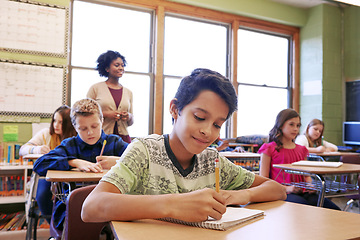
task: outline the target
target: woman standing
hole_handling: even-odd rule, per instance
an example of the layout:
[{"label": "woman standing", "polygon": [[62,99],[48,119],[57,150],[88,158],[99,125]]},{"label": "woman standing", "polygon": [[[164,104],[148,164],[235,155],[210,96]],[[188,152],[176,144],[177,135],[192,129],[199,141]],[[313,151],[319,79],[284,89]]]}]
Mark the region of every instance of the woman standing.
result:
[{"label": "woman standing", "polygon": [[87,97],[96,100],[101,106],[104,118],[103,129],[106,134],[114,134],[118,135],[126,142],[130,143],[131,139],[127,130],[127,127],[133,125],[133,99],[132,92],[119,83],[119,79],[123,76],[126,63],[125,57],[118,52],[109,50],[98,57],[97,62],[97,69],[101,77],[108,77],[106,81],[97,83],[91,86],[87,94]]}]

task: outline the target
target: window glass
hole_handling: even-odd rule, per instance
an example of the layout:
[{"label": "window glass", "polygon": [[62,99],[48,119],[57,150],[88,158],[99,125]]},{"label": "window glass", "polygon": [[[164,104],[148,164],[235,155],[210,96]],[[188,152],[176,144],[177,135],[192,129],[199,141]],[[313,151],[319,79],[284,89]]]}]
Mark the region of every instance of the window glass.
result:
[{"label": "window glass", "polygon": [[237,136],[258,134],[267,135],[275,123],[275,118],[280,110],[290,107],[288,102],[290,91],[288,74],[289,58],[289,38],[281,36],[277,36],[243,29],[238,29],[238,83],[238,101],[237,132]]},{"label": "window glass", "polygon": [[163,133],[166,134],[170,134],[172,130],[172,117],[169,111],[170,103],[170,102],[175,96],[176,92],[181,80],[181,78],[176,78],[167,77],[164,81],[164,99],[163,118]]},{"label": "window glass", "polygon": [[151,18],[150,13],[125,9],[117,7],[107,6],[79,1],[74,1],[73,11],[72,50],[72,66],[92,67],[96,67],[96,61],[99,55],[109,50],[119,51],[125,57],[128,64],[127,63],[126,71],[149,72],[149,65]]},{"label": "window glass", "polygon": [[[207,68],[219,72],[226,77],[227,56],[228,26],[174,17],[170,16],[165,16],[165,32],[164,55],[164,74],[169,76],[178,76],[182,77],[188,75],[196,68]],[[170,101],[175,95],[176,91],[181,79],[165,78],[164,86],[163,133],[170,133],[172,128],[171,117],[168,110]],[[225,138],[225,123],[221,130],[221,137]]]},{"label": "window glass", "polygon": [[222,25],[197,21],[167,16],[165,18],[165,32],[164,55],[164,75],[181,76],[187,76],[194,68],[208,68],[224,75],[226,75],[227,54],[227,34],[228,28]]},{"label": "window glass", "polygon": [[151,83],[150,60],[150,54],[152,23],[152,12],[148,12],[126,9],[119,6],[108,6],[80,1],[74,1],[73,8],[72,35],[71,64],[72,68],[70,83],[71,81],[71,104],[80,99],[85,97],[91,85],[97,82],[108,80],[107,78],[99,76],[98,72],[94,70],[97,64],[97,59],[99,55],[109,50],[117,51],[125,57],[127,63],[123,77],[118,81],[133,92],[133,102],[134,124],[128,128],[129,134],[132,137],[143,136],[149,134],[150,100],[150,87]]},{"label": "window glass", "polygon": [[286,38],[247,30],[239,29],[238,32],[238,82],[244,83],[283,87],[287,87],[288,83],[288,74],[289,40]]},{"label": "window glass", "polygon": [[267,135],[269,134],[269,132],[274,125],[277,114],[283,109],[287,108],[288,105],[287,100],[287,96],[288,92],[287,89],[271,88],[259,87],[253,86],[239,85],[238,90],[238,101],[237,124],[237,128],[238,136],[258,134]]}]

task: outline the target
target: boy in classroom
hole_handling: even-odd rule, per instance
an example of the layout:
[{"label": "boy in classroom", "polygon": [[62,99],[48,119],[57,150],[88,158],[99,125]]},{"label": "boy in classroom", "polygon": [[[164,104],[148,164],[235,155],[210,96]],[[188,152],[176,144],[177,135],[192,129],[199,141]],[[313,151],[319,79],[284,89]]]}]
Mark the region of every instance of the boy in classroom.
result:
[{"label": "boy in classroom", "polygon": [[[85,172],[102,172],[102,169],[109,169],[115,164],[128,145],[118,135],[106,135],[102,129],[103,116],[99,105],[95,100],[89,99],[83,99],[74,103],[71,109],[70,115],[71,121],[78,135],[75,137],[68,138],[62,141],[60,145],[53,150],[39,158],[34,164],[34,171],[41,176],[46,176],[47,170],[69,170],[75,168]],[[57,199],[54,208],[52,216],[55,226],[58,230],[62,230],[65,216],[66,205],[61,201]]]},{"label": "boy in classroom", "polygon": [[[220,219],[226,210],[226,205],[237,204],[243,205],[252,202],[272,201],[286,198],[285,188],[275,181],[262,177],[235,165],[230,160],[221,156],[217,150],[209,147],[219,135],[221,127],[237,108],[237,98],[235,90],[230,81],[219,73],[206,69],[195,69],[190,75],[183,78],[175,96],[170,103],[170,111],[173,123],[173,131],[169,134],[161,135],[153,134],[143,138],[138,138],[131,143],[114,167],[106,174],[84,202],[82,210],[82,219],[86,222],[103,222],[113,220],[126,221],[140,219],[151,219],[169,217],[186,221],[205,221],[210,216],[216,219]],[[220,190],[216,191],[214,162],[217,158],[220,163]]]},{"label": "boy in classroom", "polygon": [[[277,115],[274,127],[270,130],[269,137],[269,142],[262,145],[258,152],[261,154],[260,167],[260,175],[264,177],[269,177],[286,186],[287,197],[286,201],[309,205],[317,206],[318,195],[316,191],[303,189],[289,184],[292,182],[306,182],[311,184],[312,180],[310,176],[293,175],[288,173],[283,173],[279,175],[281,169],[273,167],[273,164],[290,164],[298,161],[307,159],[308,151],[306,147],[299,145],[294,142],[299,133],[299,131],[301,124],[301,120],[299,115],[294,109],[289,108],[281,111]],[[323,207],[327,208],[339,210],[341,209],[329,199],[325,198]]]}]

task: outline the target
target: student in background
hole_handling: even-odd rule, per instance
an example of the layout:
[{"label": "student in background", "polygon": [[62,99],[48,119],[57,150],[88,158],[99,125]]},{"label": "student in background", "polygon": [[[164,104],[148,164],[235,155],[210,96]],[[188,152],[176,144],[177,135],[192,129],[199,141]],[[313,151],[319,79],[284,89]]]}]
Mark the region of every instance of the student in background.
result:
[{"label": "student in background", "polygon": [[[300,116],[294,109],[283,109],[277,116],[276,121],[274,126],[269,133],[269,142],[262,145],[258,152],[261,153],[260,170],[260,176],[267,177],[273,179],[282,184],[288,184],[292,182],[306,182],[311,183],[311,177],[309,176],[305,177],[300,175],[294,175],[287,173],[283,173],[279,175],[280,169],[273,167],[273,164],[289,164],[298,161],[307,159],[308,151],[306,147],[295,144],[294,141],[298,134],[301,124]],[[287,198],[286,201],[304,204],[308,205],[317,206],[318,195],[312,191],[308,191],[302,188],[295,187],[294,185],[286,185]],[[324,207],[339,210],[340,208],[328,199],[324,198]]]},{"label": "student in background", "polygon": [[[170,112],[173,119],[173,129],[170,134],[160,135],[155,134],[133,141],[117,163],[102,179],[83,204],[82,215],[83,220],[87,222],[102,222],[112,220],[126,220],[169,217],[187,221],[200,221],[205,220],[210,216],[219,220],[229,204],[246,204],[250,202],[258,202],[285,199],[285,189],[279,184],[272,180],[257,175],[235,165],[212,148],[208,148],[219,135],[221,126],[231,115],[237,107],[237,99],[235,91],[230,81],[218,73],[207,69],[195,69],[190,76],[183,78],[178,89],[175,97],[170,104]],[[217,158],[220,163],[220,192],[215,191],[215,170],[214,163]]]},{"label": "student in background", "polygon": [[304,134],[305,135],[299,135],[296,139],[295,143],[306,147],[310,153],[334,152],[338,150],[337,146],[331,143],[324,140],[323,141],[324,122],[318,119],[314,119],[309,122],[309,123]]},{"label": "student in background", "polygon": [[87,94],[87,97],[98,101],[102,109],[104,118],[103,128],[106,134],[115,134],[120,136],[125,142],[130,143],[131,141],[127,128],[133,124],[133,96],[131,91],[119,83],[119,79],[123,76],[126,63],[125,57],[115,51],[107,51],[99,56],[97,60],[98,64],[96,69],[98,70],[100,76],[107,77],[106,81],[97,83],[91,86]]},{"label": "student in background", "polygon": [[[45,154],[54,149],[60,144],[62,140],[69,137],[76,136],[76,132],[71,123],[70,116],[70,107],[63,105],[56,109],[53,115],[51,121],[50,128],[45,128],[41,130],[32,138],[25,144],[20,148],[20,155],[23,156],[29,154]],[[43,179],[39,179],[36,197],[37,202],[40,210],[42,214],[50,216],[52,212],[53,204],[52,198],[52,194],[50,190],[51,183]],[[50,223],[50,218],[46,220]]]},{"label": "student in background", "polygon": [[240,146],[235,147],[237,148],[231,148],[229,145],[229,140],[223,140],[219,137],[209,146],[215,148],[219,151],[223,151],[240,152],[247,152]]},{"label": "student in background", "polygon": [[[102,169],[109,169],[114,165],[126,148],[128,144],[122,140],[118,135],[106,135],[102,129],[102,124],[103,118],[99,104],[95,100],[89,99],[83,99],[74,103],[70,113],[71,121],[78,135],[75,137],[64,139],[58,147],[41,157],[35,162],[33,170],[41,176],[45,176],[48,170],[69,170],[73,168],[77,168],[82,171],[89,172],[102,172]],[[52,216],[57,229],[62,230],[65,217],[65,211],[66,205],[57,199]],[[106,139],[106,144],[104,148],[103,155],[99,157],[104,141]]]},{"label": "student in background", "polygon": [[56,109],[52,116],[51,122],[50,124],[50,128],[45,128],[36,133],[34,137],[33,137],[25,144],[21,148],[19,153],[22,157],[28,154],[45,154],[60,144],[62,140],[69,137],[76,136],[76,132],[71,123],[70,116],[70,109],[67,105],[63,105]]}]

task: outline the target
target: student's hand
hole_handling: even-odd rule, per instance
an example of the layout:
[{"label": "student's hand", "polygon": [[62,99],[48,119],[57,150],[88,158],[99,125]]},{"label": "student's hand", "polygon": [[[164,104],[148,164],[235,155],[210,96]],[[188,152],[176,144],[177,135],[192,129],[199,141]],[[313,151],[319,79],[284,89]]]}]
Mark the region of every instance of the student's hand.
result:
[{"label": "student's hand", "polygon": [[116,161],[119,160],[120,157],[116,156],[97,156],[96,159],[97,163],[101,165],[102,169],[109,169],[116,164]]},{"label": "student's hand", "polygon": [[292,193],[297,194],[303,192],[303,189],[295,186],[293,185],[291,186],[285,186],[286,190],[286,192],[287,194]]},{"label": "student's hand", "polygon": [[169,210],[170,212],[169,216],[173,218],[182,220],[187,221],[202,221],[207,220],[209,216],[215,219],[219,220],[225,212],[226,210],[225,200],[221,194],[216,192],[214,189],[203,189],[191,192],[179,194],[175,194],[171,195],[170,202],[167,206],[169,206]]},{"label": "student's hand", "polygon": [[98,163],[93,163],[85,160],[79,159],[72,159],[74,160],[69,160],[68,162],[70,166],[77,168],[81,171],[86,172],[102,172],[102,169],[100,164]]},{"label": "student's hand", "polygon": [[243,147],[239,146],[238,146],[231,152],[240,152],[241,153],[246,152]]},{"label": "student's hand", "polygon": [[316,150],[318,153],[322,153],[326,151],[325,147],[323,146],[320,146],[316,147]]},{"label": "student's hand", "polygon": [[323,152],[334,152],[337,150],[333,148],[325,148],[325,151]]},{"label": "student's hand", "polygon": [[41,145],[43,146],[39,146],[35,149],[37,150],[33,152],[35,153],[42,154],[47,154],[50,150],[49,146],[45,145]]}]

